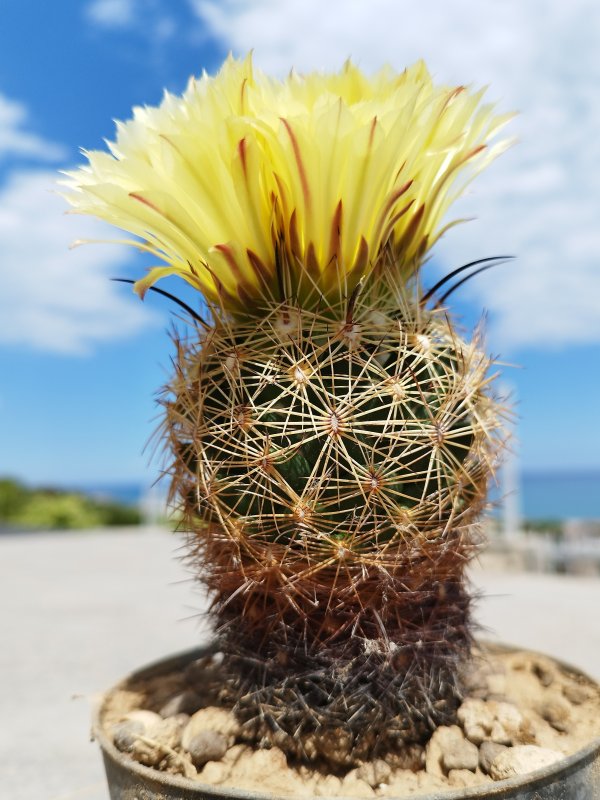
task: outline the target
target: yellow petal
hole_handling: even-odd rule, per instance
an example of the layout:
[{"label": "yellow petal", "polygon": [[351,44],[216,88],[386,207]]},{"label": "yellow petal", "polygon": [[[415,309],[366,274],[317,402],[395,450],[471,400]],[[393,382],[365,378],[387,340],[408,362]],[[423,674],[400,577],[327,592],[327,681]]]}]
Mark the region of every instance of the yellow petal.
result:
[{"label": "yellow petal", "polygon": [[109,152],[87,152],[88,165],[67,174],[65,197],[76,211],[93,214],[141,238],[138,246],[158,256],[166,266],[153,268],[135,287],[140,294],[163,276],[177,274],[227,311],[261,314],[261,298],[279,302],[283,290],[310,306],[325,297],[332,303],[351,292],[361,278],[367,280],[382,248],[391,248],[400,281],[418,270],[429,249],[452,222],[446,220],[447,210],[475,176],[510,143],[495,139],[510,117],[483,103],[483,91],[434,84],[422,60],[399,74],[387,66],[369,77],[348,60],[337,73],[291,74],[280,82],[255,69],[250,55],[241,61],[229,56],[217,75],[191,79],[182,98],[166,93],[159,107],[134,108],[132,121],[117,124],[117,141],[108,143]]}]

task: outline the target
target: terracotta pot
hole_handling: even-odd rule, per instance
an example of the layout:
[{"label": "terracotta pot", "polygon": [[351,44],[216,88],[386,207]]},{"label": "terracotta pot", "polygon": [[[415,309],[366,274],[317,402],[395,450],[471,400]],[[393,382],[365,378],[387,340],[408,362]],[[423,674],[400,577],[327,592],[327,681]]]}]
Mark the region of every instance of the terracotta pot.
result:
[{"label": "terracotta pot", "polygon": [[[415,800],[456,800],[463,798],[506,800],[600,800],[600,738],[571,756],[527,775],[477,787],[414,795]],[[274,795],[251,792],[241,789],[221,788],[161,772],[139,764],[117,750],[104,731],[102,722],[107,702],[106,698],[94,716],[93,733],[102,750],[111,800],[197,800],[218,798],[236,800],[274,800]],[[147,666],[131,674],[112,690],[122,688],[131,681],[159,676],[186,667],[190,662],[210,654],[212,648],[207,646],[185,652]],[[590,681],[591,679],[572,666],[556,661],[559,666]],[[496,645],[489,649],[499,652],[510,652],[517,648]],[[390,797],[385,800],[402,800],[398,797]]]}]

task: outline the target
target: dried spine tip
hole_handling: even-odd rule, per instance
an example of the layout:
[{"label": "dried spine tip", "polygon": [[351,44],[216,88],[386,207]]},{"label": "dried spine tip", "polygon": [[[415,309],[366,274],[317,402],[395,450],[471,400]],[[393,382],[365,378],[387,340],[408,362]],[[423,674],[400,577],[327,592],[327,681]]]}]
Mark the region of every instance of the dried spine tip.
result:
[{"label": "dried spine tip", "polygon": [[307,368],[299,364],[295,364],[289,371],[290,376],[293,382],[298,386],[306,385],[309,381],[309,372]]}]

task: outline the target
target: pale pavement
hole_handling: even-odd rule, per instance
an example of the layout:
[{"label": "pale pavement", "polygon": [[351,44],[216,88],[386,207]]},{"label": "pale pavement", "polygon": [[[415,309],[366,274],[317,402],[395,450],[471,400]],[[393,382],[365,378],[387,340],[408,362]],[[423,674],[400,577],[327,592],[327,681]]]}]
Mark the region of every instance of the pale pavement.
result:
[{"label": "pale pavement", "polygon": [[[89,743],[90,708],[98,694],[134,668],[207,640],[207,630],[200,615],[205,602],[177,557],[180,538],[157,529],[130,529],[126,531],[0,535],[0,795],[7,800],[108,800],[98,747]],[[489,637],[544,651],[573,663],[600,679],[600,579],[495,572],[479,568],[473,571],[474,582],[487,596],[478,603],[478,620],[490,629]]]}]

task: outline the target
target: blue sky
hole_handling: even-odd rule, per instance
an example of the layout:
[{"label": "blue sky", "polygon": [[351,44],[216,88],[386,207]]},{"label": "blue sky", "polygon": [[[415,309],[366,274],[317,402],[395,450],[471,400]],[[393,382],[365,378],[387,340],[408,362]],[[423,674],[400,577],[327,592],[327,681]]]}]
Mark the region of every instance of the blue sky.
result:
[{"label": "blue sky", "polygon": [[476,258],[506,252],[517,254],[517,262],[477,278],[457,299],[456,310],[470,326],[488,309],[489,349],[519,368],[506,368],[504,381],[517,395],[519,451],[523,469],[580,470],[600,468],[600,437],[597,410],[600,387],[600,148],[599,57],[600,15],[596,2],[480,2],[432,0],[427,6],[395,0],[333,0],[325,5],[314,0],[226,0],[216,3],[200,0],[61,0],[60,4],[22,0],[5,5],[0,37],[0,471],[34,483],[82,483],[151,480],[160,462],[148,467],[143,448],[155,425],[154,394],[168,374],[170,343],[164,332],[170,318],[164,304],[150,295],[144,305],[108,277],[142,275],[145,259],[113,245],[88,245],[69,251],[68,244],[78,238],[107,238],[107,229],[88,218],[64,215],[65,203],[51,192],[57,170],[81,163],[78,147],[97,148],[114,133],[113,119],[128,119],[133,105],[160,103],[163,88],[180,93],[191,73],[216,70],[230,48],[240,56],[253,47],[257,64],[282,75],[293,65],[301,69],[337,67],[350,55],[369,71],[388,61],[399,69],[423,55],[439,81],[490,84],[488,95],[502,110],[519,110],[512,132],[521,141],[474,186],[458,213],[479,218],[449,233],[438,245],[427,276]]}]

